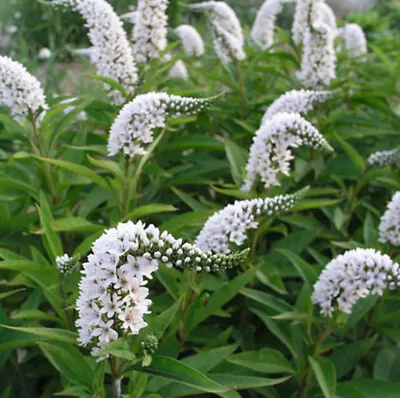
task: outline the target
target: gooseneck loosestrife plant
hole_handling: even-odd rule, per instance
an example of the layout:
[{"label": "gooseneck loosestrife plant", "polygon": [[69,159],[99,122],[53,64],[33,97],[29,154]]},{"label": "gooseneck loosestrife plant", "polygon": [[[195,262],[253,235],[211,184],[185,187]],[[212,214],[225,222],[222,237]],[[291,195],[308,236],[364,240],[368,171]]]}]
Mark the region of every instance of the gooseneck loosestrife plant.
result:
[{"label": "gooseneck loosestrife plant", "polygon": [[[52,0],[39,3],[53,15],[44,14],[36,32],[53,24],[65,8],[81,16],[91,47],[74,40],[75,21],[68,29],[62,24],[33,48],[47,74],[44,86],[21,63],[0,55],[1,216],[0,241],[0,342],[1,396],[33,397],[60,395],[87,398],[222,396],[317,398],[388,396],[398,389],[398,311],[400,220],[398,109],[400,69],[392,9],[379,5],[372,13],[341,20],[324,0],[265,0],[256,11],[246,3],[217,1],[202,2],[139,0],[127,10],[120,1],[114,10],[107,0]],[[81,75],[77,87],[57,74],[56,58],[73,55],[88,55],[91,87]],[[72,49],[54,44],[61,33]],[[18,36],[21,41],[27,28],[20,19]],[[15,59],[22,59],[15,46]]]}]

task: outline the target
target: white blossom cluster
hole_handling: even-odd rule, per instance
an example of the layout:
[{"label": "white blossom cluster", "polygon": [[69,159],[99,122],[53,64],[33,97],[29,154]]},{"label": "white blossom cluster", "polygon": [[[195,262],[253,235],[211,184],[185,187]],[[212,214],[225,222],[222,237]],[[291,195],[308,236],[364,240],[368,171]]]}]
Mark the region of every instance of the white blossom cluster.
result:
[{"label": "white blossom cluster", "polygon": [[160,57],[160,53],[164,51],[167,45],[167,28],[168,18],[166,13],[168,5],[168,0],[138,0],[137,14],[132,34],[133,47],[136,60],[141,63],[145,63],[152,59],[157,59]]},{"label": "white blossom cluster", "polygon": [[171,68],[168,73],[170,77],[184,80],[188,80],[189,76],[187,68],[185,64],[182,60],[178,60]]},{"label": "white blossom cluster", "polygon": [[203,252],[194,245],[182,242],[182,239],[176,239],[166,231],[162,233],[153,225],[146,225],[139,221],[135,224],[129,221],[107,231],[93,244],[92,251],[87,260],[83,265],[83,271],[84,276],[80,282],[80,292],[76,305],[79,315],[76,324],[79,334],[78,342],[82,345],[91,347],[93,356],[100,356],[99,360],[104,358],[98,352],[121,335],[137,335],[142,328],[147,326],[143,316],[150,313],[149,308],[151,304],[149,297],[149,289],[145,286],[161,263],[169,267],[175,266],[205,272],[221,270],[238,266],[247,257],[247,251],[227,256]]},{"label": "white blossom cluster", "polygon": [[198,32],[193,26],[189,25],[181,25],[174,29],[174,31],[181,40],[185,53],[189,56],[193,56],[197,57],[202,55],[204,52],[204,43],[202,38]]},{"label": "white blossom cluster", "polygon": [[153,142],[153,129],[165,127],[166,120],[167,116],[174,118],[183,115],[190,115],[198,112],[211,104],[216,98],[204,99],[200,99],[189,97],[184,97],[162,93],[156,93],[153,92],[137,96],[134,100],[124,106],[112,125],[108,142],[108,152],[109,156],[115,155],[122,149],[125,155],[132,157],[145,154],[146,152],[144,145]]},{"label": "white blossom cluster", "polygon": [[202,251],[210,251],[222,254],[228,254],[231,252],[230,245],[231,242],[237,245],[242,245],[247,238],[246,233],[249,229],[256,229],[258,226],[257,217],[265,215],[271,215],[287,211],[299,200],[303,197],[307,189],[305,189],[294,194],[280,195],[270,198],[260,198],[249,200],[236,201],[216,213],[208,219],[196,240],[196,244]]},{"label": "white blossom cluster", "polygon": [[382,243],[389,243],[394,246],[400,246],[400,190],[392,198],[387,207],[387,209],[382,218],[379,227],[379,241]]},{"label": "white blossom cluster", "polygon": [[[133,95],[137,78],[137,71],[132,51],[126,33],[123,28],[123,24],[109,3],[104,0],[53,0],[52,4],[59,5],[70,6],[79,12],[86,21],[86,26],[89,30],[88,36],[93,46],[89,54],[92,62],[96,67],[98,74],[112,79],[123,85],[128,94]],[[116,104],[121,105],[125,100],[117,90],[112,90],[110,94]]]},{"label": "white blossom cluster", "polygon": [[283,4],[282,0],[265,0],[258,12],[254,23],[251,32],[251,36],[254,41],[260,48],[264,50],[272,45],[274,41],[275,27],[277,16],[281,12],[283,8]]},{"label": "white blossom cluster", "polygon": [[188,7],[195,10],[206,10],[210,12],[209,16],[212,27],[214,38],[214,47],[217,54],[223,63],[231,62],[235,60],[240,61],[246,57],[243,49],[244,39],[240,22],[234,11],[229,5],[222,1],[208,1],[206,2],[192,4]]},{"label": "white blossom cluster", "polygon": [[332,30],[334,37],[336,37],[338,33],[337,23],[335,14],[331,7],[323,1],[319,1],[315,3],[312,12],[313,12],[312,17],[312,21],[320,21],[328,25]]},{"label": "white blossom cluster", "polygon": [[385,289],[394,289],[400,286],[399,275],[399,265],[393,262],[390,257],[372,249],[363,249],[359,248],[357,249],[348,251],[331,261],[324,269],[315,285],[312,300],[314,304],[318,304],[321,308],[321,313],[327,316],[331,316],[337,306],[339,310],[345,313],[351,313],[353,305],[361,298],[376,294],[382,295]]},{"label": "white blossom cluster", "polygon": [[47,107],[45,95],[40,83],[35,77],[31,75],[23,65],[6,56],[0,56],[0,105],[4,105],[10,108],[11,113],[14,118],[19,121],[23,121],[27,115],[29,110],[35,114],[40,108],[46,111]]},{"label": "white blossom cluster", "polygon": [[336,55],[334,47],[334,34],[332,29],[325,23],[319,20],[311,26],[307,28],[304,33],[304,43],[302,60],[301,65],[301,70],[297,73],[297,77],[301,80],[304,86],[314,89],[319,89],[329,85],[332,79],[336,78]]},{"label": "white blossom cluster", "polygon": [[246,167],[247,175],[244,183],[241,189],[248,192],[260,179],[265,188],[281,185],[278,178],[280,174],[288,175],[290,171],[290,161],[293,157],[289,147],[297,147],[301,145],[307,145],[315,149],[331,151],[332,150],[328,143],[315,127],[298,114],[294,113],[280,113],[264,123],[256,133],[251,146],[248,161]]},{"label": "white blossom cluster", "polygon": [[340,32],[340,34],[344,40],[345,48],[350,58],[357,58],[367,53],[368,51],[368,47],[367,40],[365,34],[363,30],[359,25],[354,23],[350,23],[345,25]]},{"label": "white blossom cluster", "polygon": [[305,90],[292,90],[283,94],[268,107],[262,119],[262,125],[268,120],[279,113],[306,113],[312,110],[316,104],[324,102],[331,97],[332,93],[331,91],[321,91]]},{"label": "white blossom cluster", "polygon": [[305,31],[312,21],[311,22],[312,11],[314,4],[318,2],[324,0],[296,0],[296,5],[293,23],[292,28],[292,33],[293,41],[297,44],[301,44],[304,38]]},{"label": "white blossom cluster", "polygon": [[61,256],[57,256],[55,260],[57,269],[58,269],[60,273],[64,274],[68,274],[72,272],[76,267],[77,266],[77,262],[74,258],[69,256],[68,254],[65,254]]},{"label": "white blossom cluster", "polygon": [[400,148],[396,148],[398,149],[383,151],[379,151],[374,153],[370,155],[368,159],[368,163],[372,166],[385,167],[392,167],[396,166],[399,162],[400,150]]}]

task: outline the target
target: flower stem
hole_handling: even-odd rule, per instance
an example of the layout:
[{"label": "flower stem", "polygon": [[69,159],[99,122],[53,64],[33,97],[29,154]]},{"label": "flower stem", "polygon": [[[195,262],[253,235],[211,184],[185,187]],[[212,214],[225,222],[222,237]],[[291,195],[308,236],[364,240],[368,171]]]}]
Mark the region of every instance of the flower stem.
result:
[{"label": "flower stem", "polygon": [[129,179],[130,165],[131,165],[129,156],[125,156],[124,169],[124,178],[123,195],[121,209],[121,218],[124,220],[127,215],[129,211],[129,207],[131,191],[131,184]]},{"label": "flower stem", "polygon": [[112,397],[115,398],[120,398],[121,396],[121,383],[122,379],[119,375],[118,366],[118,360],[115,356],[111,356],[109,360],[110,362],[112,381],[112,389],[113,393]]},{"label": "flower stem", "polygon": [[241,102],[241,107],[242,117],[245,118],[247,117],[248,106],[247,105],[247,93],[246,86],[244,78],[242,71],[240,67],[239,61],[235,60],[234,63],[236,74],[239,84],[239,91]]}]

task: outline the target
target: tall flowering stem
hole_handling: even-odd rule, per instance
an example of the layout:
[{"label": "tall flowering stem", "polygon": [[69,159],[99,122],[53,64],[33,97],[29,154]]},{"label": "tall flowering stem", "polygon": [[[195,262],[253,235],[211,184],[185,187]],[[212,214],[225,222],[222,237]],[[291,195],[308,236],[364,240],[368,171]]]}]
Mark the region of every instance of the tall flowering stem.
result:
[{"label": "tall flowering stem", "polygon": [[329,151],[333,150],[325,139],[314,126],[299,115],[295,113],[280,113],[264,123],[256,133],[251,147],[248,161],[246,167],[247,175],[241,190],[249,191],[254,187],[258,181],[262,182],[265,188],[280,185],[279,178],[280,174],[288,175],[290,170],[290,161],[293,157],[289,147],[297,147],[301,145],[307,145],[315,149]]},{"label": "tall flowering stem", "polygon": [[159,266],[176,267],[201,272],[217,271],[237,267],[244,261],[247,255],[247,251],[233,254],[226,256],[203,251],[194,245],[175,238],[166,231],[162,232],[153,225],[147,226],[140,221],[135,224],[130,222],[120,224],[115,228],[108,230],[94,243],[87,262],[83,264],[83,277],[80,283],[80,293],[76,305],[79,315],[76,325],[79,333],[79,344],[92,347],[92,355],[99,356],[101,360],[109,355],[101,352],[108,344],[123,335],[137,335],[141,329],[147,326],[143,316],[150,313],[149,289],[145,286]]},{"label": "tall flowering stem", "polygon": [[210,250],[215,253],[226,254],[231,253],[230,242],[241,246],[247,238],[246,234],[248,230],[258,228],[257,218],[266,215],[270,216],[287,211],[303,197],[309,188],[306,188],[293,194],[284,195],[280,195],[270,198],[261,198],[249,200],[236,201],[216,213],[207,220],[204,227],[196,239],[196,244],[201,250],[206,251]]},{"label": "tall flowering stem", "polygon": [[[133,53],[121,20],[107,1],[103,0],[52,0],[52,4],[57,5],[70,6],[79,12],[86,21],[86,25],[89,30],[88,35],[93,47],[89,53],[92,62],[96,67],[98,74],[115,80],[123,86],[129,96],[133,96],[137,79],[137,71]],[[110,94],[114,102],[119,105],[123,104],[126,100],[118,90],[112,90]]]}]

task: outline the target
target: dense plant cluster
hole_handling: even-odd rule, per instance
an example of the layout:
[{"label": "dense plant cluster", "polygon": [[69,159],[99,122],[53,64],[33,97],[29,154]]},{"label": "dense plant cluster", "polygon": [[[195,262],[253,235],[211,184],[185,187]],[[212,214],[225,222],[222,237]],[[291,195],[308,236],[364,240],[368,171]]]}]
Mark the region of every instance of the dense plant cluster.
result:
[{"label": "dense plant cluster", "polygon": [[[361,398],[396,397],[400,388],[399,352],[400,141],[399,48],[395,28],[397,14],[389,3],[367,13],[340,20],[324,0],[265,0],[244,16],[234,2],[212,1],[139,0],[131,7],[102,0],[50,0],[40,4],[56,15],[71,14],[88,38],[62,49],[90,72],[74,76],[80,82],[74,87],[62,77],[46,86],[15,57],[0,56],[0,135],[2,141],[0,179],[0,397],[47,397],[55,395],[87,398],[220,396],[225,397]],[[37,52],[37,62],[51,75],[58,53],[45,47]],[[251,16],[254,24],[243,23]]]}]

